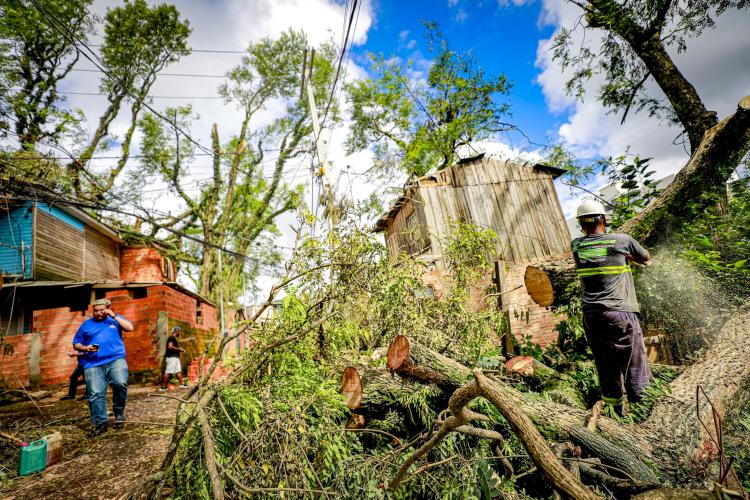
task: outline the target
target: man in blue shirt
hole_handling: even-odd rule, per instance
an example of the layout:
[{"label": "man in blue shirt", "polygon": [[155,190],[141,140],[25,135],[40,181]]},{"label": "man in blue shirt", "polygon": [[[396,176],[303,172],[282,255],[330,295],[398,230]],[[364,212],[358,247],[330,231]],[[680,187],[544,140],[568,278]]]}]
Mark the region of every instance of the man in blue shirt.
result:
[{"label": "man in blue shirt", "polygon": [[124,410],[127,398],[128,386],[128,367],[125,358],[126,353],[122,335],[123,331],[133,331],[132,323],[109,309],[111,302],[107,299],[100,299],[93,302],[93,317],[84,321],[73,338],[74,349],[84,353],[82,363],[84,368],[88,401],[92,420],[95,426],[94,436],[107,432],[108,420],[106,408],[106,396],[107,384],[111,385],[113,392],[113,412],[117,423],[125,422]]}]

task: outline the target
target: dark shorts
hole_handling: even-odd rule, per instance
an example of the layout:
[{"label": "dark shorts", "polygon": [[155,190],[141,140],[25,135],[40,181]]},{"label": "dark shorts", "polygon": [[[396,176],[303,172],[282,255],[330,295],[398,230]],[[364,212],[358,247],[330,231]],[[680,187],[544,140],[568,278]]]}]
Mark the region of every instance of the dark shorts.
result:
[{"label": "dark shorts", "polygon": [[584,312],[584,328],[595,359],[603,399],[605,403],[617,404],[623,401],[623,393],[627,393],[630,402],[637,400],[651,378],[650,370],[638,314],[634,312],[603,310]]}]

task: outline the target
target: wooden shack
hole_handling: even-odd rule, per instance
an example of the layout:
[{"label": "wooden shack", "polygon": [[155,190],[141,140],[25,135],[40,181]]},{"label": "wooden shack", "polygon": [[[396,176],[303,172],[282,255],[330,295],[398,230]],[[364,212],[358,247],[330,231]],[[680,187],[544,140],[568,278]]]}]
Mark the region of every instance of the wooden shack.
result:
[{"label": "wooden shack", "polygon": [[549,311],[534,304],[523,287],[523,275],[527,265],[560,258],[569,254],[571,239],[553,182],[564,170],[532,162],[519,162],[481,155],[462,160],[452,166],[410,182],[390,209],[376,222],[375,230],[383,232],[390,256],[395,259],[402,253],[418,256],[430,262],[430,270],[424,279],[439,297],[446,284],[446,267],[442,252],[453,221],[457,220],[493,229],[499,237],[491,259],[496,261],[502,295],[502,305],[508,314],[513,334],[518,338],[529,336],[543,345],[557,337],[554,330],[557,320]]}]

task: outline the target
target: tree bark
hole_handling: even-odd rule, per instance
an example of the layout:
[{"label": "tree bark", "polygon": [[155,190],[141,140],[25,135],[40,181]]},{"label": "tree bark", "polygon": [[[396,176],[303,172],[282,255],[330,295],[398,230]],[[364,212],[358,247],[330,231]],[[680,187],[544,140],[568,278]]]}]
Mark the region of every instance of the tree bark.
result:
[{"label": "tree bark", "polygon": [[[686,368],[681,375],[670,384],[671,393],[656,400],[649,418],[641,424],[629,426],[620,424],[601,415],[596,424],[598,436],[605,439],[629,455],[628,460],[651,464],[678,484],[685,481],[684,472],[696,458],[700,458],[700,451],[708,448],[708,436],[701,432],[696,413],[696,392],[698,384],[702,386],[708,397],[722,414],[745,402],[748,397],[741,388],[750,381],[750,308],[750,303],[746,303],[728,320],[714,338],[712,345],[698,362]],[[533,393],[522,393],[501,382],[493,381],[496,387],[545,433],[560,440],[567,440],[571,434],[578,434],[578,442],[588,443],[591,450],[596,449],[596,445],[588,442],[585,435],[578,430],[585,425],[589,416],[587,410],[553,402]],[[701,408],[703,421],[712,422],[709,411],[704,404]],[[398,371],[401,376],[411,376]]]},{"label": "tree bark", "polygon": [[445,356],[415,342],[410,342],[406,336],[398,335],[389,345],[387,355],[387,365],[388,369],[399,374],[400,376],[426,383],[434,384],[450,393],[472,379],[472,374],[469,368]]},{"label": "tree bark", "polygon": [[646,28],[633,20],[627,9],[614,0],[589,0],[586,18],[590,28],[602,28],[619,36],[628,44],[645,66],[669,101],[674,112],[688,136],[692,153],[697,149],[706,131],[717,123],[717,117],[715,112],[707,110],[695,88],[681,73],[667,52],[661,39],[661,31],[668,8],[658,14],[661,19],[656,19]]},{"label": "tree bark", "polygon": [[669,235],[670,229],[689,220],[695,214],[701,213],[716,202],[716,198],[704,195],[723,191],[725,183],[747,150],[750,142],[750,96],[746,96],[738,104],[737,111],[707,131],[700,144],[686,165],[682,168],[673,181],[659,196],[640,213],[625,223],[618,231],[630,234],[644,245],[654,245]]}]

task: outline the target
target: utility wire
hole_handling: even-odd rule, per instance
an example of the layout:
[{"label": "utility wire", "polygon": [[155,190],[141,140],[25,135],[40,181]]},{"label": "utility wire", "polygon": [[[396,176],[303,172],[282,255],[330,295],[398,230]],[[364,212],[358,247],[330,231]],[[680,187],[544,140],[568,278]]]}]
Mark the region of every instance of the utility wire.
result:
[{"label": "utility wire", "polygon": [[338,60],[337,67],[328,101],[321,121],[321,131],[324,125],[332,102],[342,65],[349,42],[349,36],[353,23],[355,12],[358,6],[358,0],[353,0],[351,11],[349,15],[349,19],[343,46],[342,46],[340,55]]},{"label": "utility wire", "polygon": [[[191,53],[211,53],[234,54],[245,54],[248,52],[244,50],[230,50],[208,49],[194,49],[190,48]],[[100,48],[103,46],[100,44],[91,44],[88,46],[93,47]]]},{"label": "utility wire", "polygon": [[[84,47],[88,52],[82,50],[81,54],[98,68],[105,74],[115,81],[122,84],[122,81],[116,78],[99,64],[104,64],[103,60],[96,54],[83,42],[76,37],[54,14],[50,13],[43,7],[39,4],[38,0],[30,0],[35,7],[45,19],[50,22],[50,26],[69,41],[75,45]],[[183,134],[187,139],[203,151],[210,154],[212,151],[194,139],[168,118],[132,92],[126,94],[138,101],[147,109],[155,115],[173,126],[176,132]]]},{"label": "utility wire", "polygon": [[[197,74],[183,73],[177,73],[159,72],[157,76],[183,77],[198,78],[226,78],[226,75]],[[74,68],[70,71],[79,72],[96,73],[100,74],[104,73],[102,71],[97,69],[78,68]]]}]

